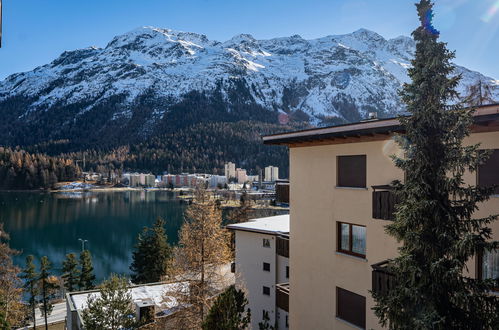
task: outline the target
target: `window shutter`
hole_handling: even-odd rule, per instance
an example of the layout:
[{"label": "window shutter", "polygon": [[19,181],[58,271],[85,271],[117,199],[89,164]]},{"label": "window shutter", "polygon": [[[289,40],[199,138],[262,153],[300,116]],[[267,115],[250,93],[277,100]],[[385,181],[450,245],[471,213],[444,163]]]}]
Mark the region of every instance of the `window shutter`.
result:
[{"label": "window shutter", "polygon": [[337,185],[341,187],[353,187],[366,188],[366,155],[355,155],[353,156],[338,156],[337,161],[338,172],[337,173]]},{"label": "window shutter", "polygon": [[366,299],[362,296],[341,288],[337,287],[336,294],[337,292],[337,316],[342,319],[355,325],[364,329],[366,325]]},{"label": "window shutter", "polygon": [[[499,185],[499,149],[494,149],[491,154],[484,164],[480,165],[478,169],[478,176],[477,180],[478,182],[478,186],[484,187],[488,187],[496,185]],[[496,194],[499,194],[499,187],[497,187],[495,191]]]}]

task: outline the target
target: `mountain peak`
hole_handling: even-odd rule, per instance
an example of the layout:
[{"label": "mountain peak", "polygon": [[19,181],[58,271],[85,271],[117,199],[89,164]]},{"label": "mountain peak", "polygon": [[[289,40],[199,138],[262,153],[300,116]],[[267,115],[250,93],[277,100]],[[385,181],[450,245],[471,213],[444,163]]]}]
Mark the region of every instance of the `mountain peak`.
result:
[{"label": "mountain peak", "polygon": [[[0,142],[14,125],[30,128],[30,122],[50,123],[50,135],[64,140],[71,133],[94,136],[80,127],[87,127],[85,120],[94,120],[99,129],[110,126],[118,134],[125,133],[118,128],[134,127],[136,136],[144,137],[154,130],[170,124],[174,112],[177,120],[209,117],[215,112],[232,120],[277,117],[279,113],[284,112],[300,120],[308,120],[317,125],[361,120],[370,112],[376,111],[381,116],[393,116],[404,109],[397,92],[408,79],[407,73],[414,51],[414,40],[403,36],[387,40],[375,32],[365,29],[346,34],[306,40],[297,35],[266,40],[257,40],[249,34],[240,34],[223,43],[209,40],[202,34],[151,27],[141,27],[115,37],[104,49],[90,48],[64,52],[49,65],[40,66],[33,71],[11,75],[0,84]],[[499,88],[497,81],[461,67],[456,67],[456,73],[464,73],[458,91],[464,94],[478,79],[489,86],[494,99],[499,100]],[[135,121],[135,116],[142,116],[142,121]]]}]

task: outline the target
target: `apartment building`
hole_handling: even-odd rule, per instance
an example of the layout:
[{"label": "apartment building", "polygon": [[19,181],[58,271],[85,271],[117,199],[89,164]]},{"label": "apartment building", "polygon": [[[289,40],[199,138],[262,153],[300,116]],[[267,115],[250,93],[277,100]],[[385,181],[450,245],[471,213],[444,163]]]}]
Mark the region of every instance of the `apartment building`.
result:
[{"label": "apartment building", "polygon": [[235,163],[229,162],[224,165],[224,172],[225,176],[228,180],[236,177],[236,168]]},{"label": "apartment building", "polygon": [[[390,223],[395,201],[388,185],[395,179],[403,181],[403,172],[394,166],[391,155],[401,155],[401,151],[392,136],[396,133],[404,133],[398,119],[381,119],[351,124],[272,135],[263,138],[265,144],[286,145],[290,150],[290,181],[294,183],[290,188],[290,252],[293,257],[290,261],[292,272],[290,280],[289,313],[291,327],[295,329],[381,329],[378,321],[371,309],[375,305],[369,290],[388,290],[393,277],[383,269],[383,261],[397,256],[397,242],[384,232],[384,227]],[[475,113],[471,136],[465,140],[465,144],[481,143],[481,148],[493,151],[491,158],[474,173],[466,173],[466,183],[484,185],[499,184],[499,104],[480,107]],[[469,261],[469,275],[473,277],[499,277],[499,252],[494,252]],[[480,206],[477,217],[499,213],[499,190],[498,194]],[[499,239],[499,222],[492,224],[493,239]]]},{"label": "apartment building", "polygon": [[273,182],[279,179],[279,168],[275,166],[267,166],[269,167],[265,167],[265,181],[272,182]]},{"label": "apartment building", "polygon": [[235,232],[236,255],[235,262],[236,287],[245,289],[251,312],[251,329],[259,329],[258,325],[263,319],[263,313],[268,312],[270,326],[276,324],[279,330],[288,328],[289,322],[288,290],[289,272],[289,215],[276,216],[254,219],[248,222],[229,225],[227,227]]},{"label": "apartment building", "polygon": [[248,181],[247,174],[247,173],[246,169],[237,168],[235,174],[236,172],[237,183],[242,184],[243,184]]}]

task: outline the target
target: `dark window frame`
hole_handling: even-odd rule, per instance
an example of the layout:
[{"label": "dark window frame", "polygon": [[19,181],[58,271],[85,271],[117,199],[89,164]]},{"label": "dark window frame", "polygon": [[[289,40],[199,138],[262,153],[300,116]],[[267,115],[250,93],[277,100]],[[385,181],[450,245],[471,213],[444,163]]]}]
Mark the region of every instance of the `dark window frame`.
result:
[{"label": "dark window frame", "polygon": [[[338,287],[336,287],[336,317],[344,321],[361,328],[364,329],[366,328],[366,297],[355,293],[351,291]],[[361,306],[362,304],[364,310],[359,322],[355,322],[357,321],[352,319],[347,319],[349,315],[340,315],[340,309],[344,309],[340,307],[340,294],[338,294],[342,291],[344,291],[342,296],[349,295],[350,295],[350,298],[356,296],[357,296],[364,300],[361,302]],[[350,308],[345,308],[351,310],[353,310]]]},{"label": "dark window frame", "polygon": [[[264,286],[263,287],[263,291],[262,289],[263,295],[271,296],[270,295],[270,287]],[[268,291],[268,293],[265,292]]]},{"label": "dark window frame", "polygon": [[[336,158],[336,187],[345,188],[367,189],[367,155],[363,154],[361,155],[338,155]],[[360,177],[362,182],[361,184],[355,184],[343,183],[347,179],[343,177],[347,174],[340,175],[345,172],[345,169],[341,170],[342,166],[340,166],[342,159],[351,158],[360,157],[363,159],[363,164],[360,166],[364,168],[362,173],[363,177]],[[353,178],[348,178],[351,179]]]},{"label": "dark window frame", "polygon": [[[366,254],[362,254],[353,251],[353,229],[352,231],[353,226],[356,226],[366,228],[366,234],[364,238],[366,242],[366,252],[367,254],[367,227],[362,225],[354,224],[355,223],[339,222],[338,220],[337,225],[337,252],[347,254],[361,258],[366,259]],[[344,224],[349,225],[349,250],[345,250],[341,248],[341,225]]]},{"label": "dark window frame", "polygon": [[286,266],[286,270],[285,268],[286,274],[285,275],[288,280],[289,278],[289,266]]},{"label": "dark window frame", "polygon": [[263,263],[263,271],[270,272],[270,263],[264,262]]},{"label": "dark window frame", "polygon": [[[483,164],[479,165],[476,171],[476,185],[480,187],[487,187],[492,186],[489,184],[481,184],[482,179],[481,179],[480,175],[480,171],[481,167],[485,166],[487,164]],[[499,149],[484,149],[481,151],[488,151],[492,152],[492,153],[491,157],[499,157]],[[499,187],[496,187],[495,192],[492,194],[496,196],[499,195]],[[487,158],[486,162],[490,160],[492,158]],[[493,155],[496,153],[497,153],[497,155]],[[497,183],[498,184],[499,186],[499,183]]]}]

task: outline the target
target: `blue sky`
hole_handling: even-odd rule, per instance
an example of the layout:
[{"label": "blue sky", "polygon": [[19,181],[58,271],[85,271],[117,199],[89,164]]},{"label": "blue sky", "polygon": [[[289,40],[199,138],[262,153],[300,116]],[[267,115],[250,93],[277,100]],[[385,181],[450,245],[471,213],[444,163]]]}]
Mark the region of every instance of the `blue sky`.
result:
[{"label": "blue sky", "polygon": [[[148,25],[206,34],[209,38],[222,41],[241,33],[248,33],[259,39],[298,34],[305,38],[314,38],[334,34],[348,33],[363,27],[375,31],[387,38],[409,34],[418,24],[413,0],[188,0],[87,0],[83,1],[67,0],[3,0],[3,46],[0,50],[0,80],[12,73],[29,70],[51,61],[64,51],[93,46],[103,47],[116,35],[121,34],[140,26]],[[457,51],[456,63],[499,79],[499,0],[436,0],[435,26],[441,31],[441,39],[449,43],[449,48]]]}]

